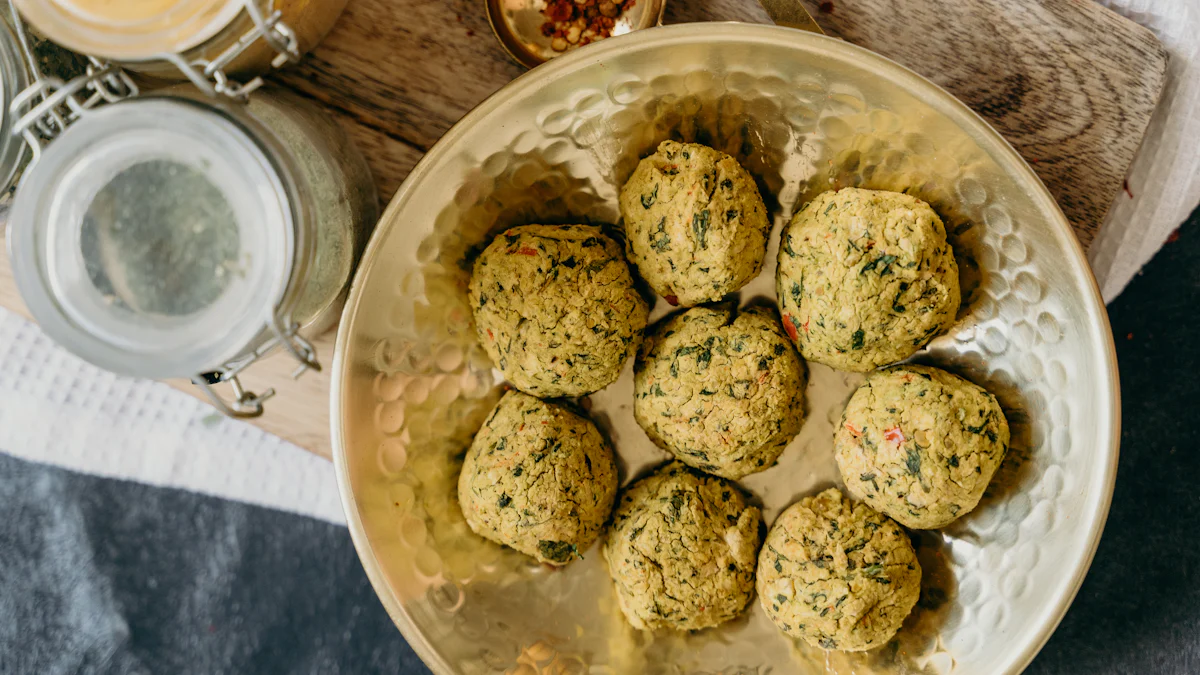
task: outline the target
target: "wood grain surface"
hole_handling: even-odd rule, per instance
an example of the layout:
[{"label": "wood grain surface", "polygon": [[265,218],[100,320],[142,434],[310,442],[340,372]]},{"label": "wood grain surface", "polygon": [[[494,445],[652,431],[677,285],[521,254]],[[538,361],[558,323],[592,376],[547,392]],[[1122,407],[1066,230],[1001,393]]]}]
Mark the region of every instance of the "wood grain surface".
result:
[{"label": "wood grain surface", "polygon": [[1163,88],[1167,58],[1164,48],[1151,32],[1089,0],[992,1],[838,0],[817,11],[816,18],[827,31],[885,55],[939,84],[987,119],[1031,164],[1058,201],[1085,247],[1093,240],[1114,198],[1122,195],[1122,183]]},{"label": "wood grain surface", "polygon": [[[1143,137],[1163,85],[1166,54],[1152,33],[1088,0],[802,0],[826,32],[890,57],[944,87],[989,120],[1032,165],[1058,200],[1085,246],[1092,240],[1111,202],[1121,194],[1122,180]],[[270,79],[327,106],[346,127],[368,156],[382,196],[390,197],[423,154],[464,114],[524,70],[510,60],[491,35],[482,0],[352,0],[345,15],[322,45],[301,64]],[[254,367],[244,378],[251,388],[275,387],[279,393],[255,424],[317,454],[329,456],[329,370],[290,380],[290,361],[276,357]],[[731,20],[770,23],[757,0],[669,0],[666,23]],[[6,256],[0,264],[0,305],[28,315],[15,292]],[[316,341],[320,356],[328,366],[332,352],[332,333]],[[188,382],[178,386],[194,393]]]}]

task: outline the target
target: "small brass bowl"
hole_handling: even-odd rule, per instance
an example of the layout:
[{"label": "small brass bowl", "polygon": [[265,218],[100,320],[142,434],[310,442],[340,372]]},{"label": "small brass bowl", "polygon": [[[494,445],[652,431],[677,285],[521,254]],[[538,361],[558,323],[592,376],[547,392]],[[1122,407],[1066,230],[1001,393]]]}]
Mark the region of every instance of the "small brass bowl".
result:
[{"label": "small brass bowl", "polygon": [[[546,7],[546,0],[486,0],[487,14],[493,32],[504,48],[515,61],[528,68],[533,68],[551,59],[579,48],[581,44],[569,44],[566,50],[558,51],[552,47],[552,38],[544,35],[541,29],[547,20],[542,10]],[[661,25],[666,0],[625,0],[625,4],[633,6],[623,9],[612,32],[613,37],[641,29]]]}]

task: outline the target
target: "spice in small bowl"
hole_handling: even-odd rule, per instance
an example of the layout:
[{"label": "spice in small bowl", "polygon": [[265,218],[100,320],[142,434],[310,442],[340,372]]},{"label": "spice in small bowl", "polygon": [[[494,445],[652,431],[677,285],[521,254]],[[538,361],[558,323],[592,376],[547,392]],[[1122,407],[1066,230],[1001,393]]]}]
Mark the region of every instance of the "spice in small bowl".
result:
[{"label": "spice in small bowl", "polygon": [[494,32],[502,45],[517,62],[531,68],[573,49],[610,37],[657,25],[661,22],[665,0],[487,0],[488,15]]},{"label": "spice in small bowl", "polygon": [[638,0],[549,0],[541,13],[547,18],[541,28],[542,34],[551,39],[551,48],[557,52],[562,52],[575,45],[582,46],[613,35],[619,19],[623,12],[634,7]]}]

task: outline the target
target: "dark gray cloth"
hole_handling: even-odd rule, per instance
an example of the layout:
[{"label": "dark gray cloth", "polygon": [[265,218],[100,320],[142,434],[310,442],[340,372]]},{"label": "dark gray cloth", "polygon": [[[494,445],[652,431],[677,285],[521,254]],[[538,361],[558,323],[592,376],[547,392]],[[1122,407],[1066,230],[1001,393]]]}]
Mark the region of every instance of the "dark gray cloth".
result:
[{"label": "dark gray cloth", "polygon": [[[118,673],[426,673],[380,606],[364,576],[345,529],[305,518],[183,492],[75,474],[0,456],[0,647],[1,674]],[[1108,525],[1091,570],[1074,605],[1029,672],[1054,675],[1137,674],[1189,675],[1200,672],[1200,495],[1195,481],[1200,467],[1200,211],[1110,308],[1121,373],[1124,429],[1118,481]]]},{"label": "dark gray cloth", "polygon": [[386,615],[366,579],[345,528],[302,517],[180,491],[87,476],[17,460],[0,453],[0,664],[0,674],[41,675],[88,673],[152,674],[283,673],[393,673],[426,672]]}]

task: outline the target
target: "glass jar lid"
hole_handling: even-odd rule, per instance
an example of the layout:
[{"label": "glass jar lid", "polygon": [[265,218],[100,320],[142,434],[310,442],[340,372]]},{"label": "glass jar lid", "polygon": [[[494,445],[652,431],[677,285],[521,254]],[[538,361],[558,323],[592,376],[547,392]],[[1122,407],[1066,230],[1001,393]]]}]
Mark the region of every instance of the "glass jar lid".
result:
[{"label": "glass jar lid", "polygon": [[41,0],[16,0],[15,4],[26,19],[52,40],[74,51],[124,61],[134,62],[160,58],[167,53],[183,53],[209,40],[230,24],[245,5],[244,0]]},{"label": "glass jar lid", "polygon": [[24,177],[13,204],[9,240],[16,282],[35,318],[48,335],[84,359],[113,372],[155,379],[192,376],[214,369],[251,351],[287,290],[297,241],[295,218],[280,167],[244,126],[217,108],[185,99],[144,97],[92,110],[53,141]]}]

